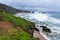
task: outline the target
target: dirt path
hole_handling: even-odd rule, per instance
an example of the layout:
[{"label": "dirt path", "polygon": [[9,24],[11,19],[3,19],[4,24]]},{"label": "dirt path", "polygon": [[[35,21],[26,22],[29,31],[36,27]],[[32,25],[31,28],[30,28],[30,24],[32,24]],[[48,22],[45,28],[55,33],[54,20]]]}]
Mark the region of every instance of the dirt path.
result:
[{"label": "dirt path", "polygon": [[4,31],[9,29],[13,27],[13,24],[9,22],[0,21],[0,31]]}]

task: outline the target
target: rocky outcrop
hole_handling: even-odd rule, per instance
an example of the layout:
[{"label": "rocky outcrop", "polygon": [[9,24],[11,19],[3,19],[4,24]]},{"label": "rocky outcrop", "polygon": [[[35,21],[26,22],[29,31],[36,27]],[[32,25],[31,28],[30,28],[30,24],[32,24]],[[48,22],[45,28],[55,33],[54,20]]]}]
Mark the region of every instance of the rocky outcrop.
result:
[{"label": "rocky outcrop", "polygon": [[35,24],[31,22],[29,22],[30,24],[29,25],[29,29],[28,30],[24,30],[31,34],[33,35],[33,33],[35,28]]},{"label": "rocky outcrop", "polygon": [[39,26],[42,27],[42,31],[46,32],[51,33],[51,30],[45,26]]}]

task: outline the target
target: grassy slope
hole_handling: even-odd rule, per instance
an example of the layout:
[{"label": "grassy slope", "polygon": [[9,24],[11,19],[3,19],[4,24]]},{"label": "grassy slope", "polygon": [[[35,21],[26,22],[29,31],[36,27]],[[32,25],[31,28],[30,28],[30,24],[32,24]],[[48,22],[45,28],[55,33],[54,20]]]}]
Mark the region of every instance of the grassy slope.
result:
[{"label": "grassy slope", "polygon": [[12,14],[8,14],[4,12],[2,13],[0,13],[0,14],[2,17],[1,21],[2,20],[5,21],[9,21],[16,25],[17,26],[22,26],[26,31],[29,27],[29,22],[24,19],[17,17],[10,15]]},{"label": "grassy slope", "polygon": [[[3,33],[4,32],[0,32],[0,40],[38,40],[34,38],[31,38],[31,34],[29,34],[26,32],[22,30],[19,30],[16,28],[12,28],[8,30]],[[10,14],[8,14],[2,11],[1,13],[0,11],[0,21],[10,22],[14,24],[14,26],[12,27],[17,27],[18,26],[24,29],[24,30],[28,30],[29,29],[29,25],[31,26],[33,25],[30,25],[30,22],[29,22],[24,19],[13,16]],[[1,30],[0,29],[0,31],[1,31]]]}]

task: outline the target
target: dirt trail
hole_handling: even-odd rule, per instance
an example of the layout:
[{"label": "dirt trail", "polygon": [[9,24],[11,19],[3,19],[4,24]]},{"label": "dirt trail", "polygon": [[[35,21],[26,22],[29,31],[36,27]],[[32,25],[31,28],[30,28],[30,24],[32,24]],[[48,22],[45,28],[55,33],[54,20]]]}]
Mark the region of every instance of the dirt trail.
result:
[{"label": "dirt trail", "polygon": [[0,21],[0,31],[4,31],[9,29],[13,27],[13,24],[9,22]]}]

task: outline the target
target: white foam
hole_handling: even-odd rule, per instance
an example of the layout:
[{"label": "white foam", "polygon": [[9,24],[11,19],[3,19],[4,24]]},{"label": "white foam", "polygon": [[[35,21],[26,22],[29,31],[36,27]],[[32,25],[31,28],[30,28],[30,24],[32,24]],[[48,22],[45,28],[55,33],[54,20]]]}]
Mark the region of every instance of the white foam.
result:
[{"label": "white foam", "polygon": [[39,33],[47,40],[52,40],[49,38],[41,32]]},{"label": "white foam", "polygon": [[[50,16],[52,15],[48,14],[38,13],[37,14],[36,13],[32,14],[28,14],[30,15],[27,14],[23,15],[25,14],[23,14],[22,17],[27,17],[25,16],[26,15],[30,16],[29,17],[28,19],[36,19],[38,21],[45,21],[53,23],[51,26],[51,27],[48,28],[52,29],[53,33],[54,32],[60,33],[60,27],[58,28],[57,26],[53,26],[53,24],[60,24],[60,19],[57,19]],[[42,37],[43,35],[47,40],[51,40],[45,36],[47,35],[45,35],[41,32]],[[15,16],[20,16],[21,12],[20,14],[16,14]]]},{"label": "white foam", "polygon": [[52,18],[54,17],[49,17],[49,19],[48,20],[53,23],[56,24],[60,24],[60,19]]},{"label": "white foam", "polygon": [[40,21],[47,21],[51,22],[55,24],[60,24],[60,19],[57,19],[50,16],[54,14],[49,15],[51,14],[49,14],[37,13],[38,14],[34,13],[33,15],[32,13],[32,18],[33,16],[35,20],[36,19]]},{"label": "white foam", "polygon": [[47,20],[49,15],[47,14],[38,13],[36,14],[37,13],[33,14],[33,17],[38,20],[40,21],[44,21]]}]

